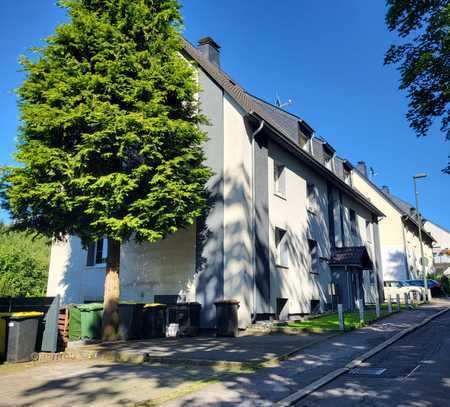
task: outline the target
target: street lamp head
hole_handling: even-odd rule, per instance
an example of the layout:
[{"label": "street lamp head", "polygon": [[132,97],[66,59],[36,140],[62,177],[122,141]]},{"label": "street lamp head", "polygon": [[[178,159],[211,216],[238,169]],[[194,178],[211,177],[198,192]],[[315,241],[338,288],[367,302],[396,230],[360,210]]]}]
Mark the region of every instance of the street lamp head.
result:
[{"label": "street lamp head", "polygon": [[427,177],[427,174],[425,173],[418,173],[413,176],[414,179],[418,179]]}]

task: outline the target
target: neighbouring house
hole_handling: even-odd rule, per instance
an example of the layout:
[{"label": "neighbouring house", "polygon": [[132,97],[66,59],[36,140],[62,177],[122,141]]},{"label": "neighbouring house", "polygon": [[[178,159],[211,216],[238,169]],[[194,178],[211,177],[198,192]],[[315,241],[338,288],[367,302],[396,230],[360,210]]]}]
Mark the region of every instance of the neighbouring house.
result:
[{"label": "neighbouring house", "polygon": [[436,224],[429,220],[426,220],[424,224],[424,228],[430,233],[435,240],[433,247],[433,252],[434,266],[435,270],[438,275],[444,275],[450,276],[450,231],[441,226]]},{"label": "neighbouring house", "polygon": [[[383,275],[383,280],[397,280],[414,279],[422,276],[422,267],[420,263],[420,252],[419,227],[414,207],[392,194],[387,186],[380,188],[369,179],[365,162],[360,161],[352,175],[353,186],[357,189],[382,211],[386,216],[379,221],[379,234]],[[422,226],[422,232],[424,255],[428,260],[426,268],[428,273],[433,272],[433,256],[432,251],[433,237]]]},{"label": "neighbouring house", "polygon": [[[215,315],[214,302],[225,297],[240,300],[239,323],[242,329],[258,318],[283,318],[328,310],[340,302],[348,309],[354,309],[357,298],[373,302],[382,290],[382,278],[378,223],[383,214],[375,205],[353,187],[351,181],[352,166],[348,161],[337,156],[332,146],[314,135],[314,130],[303,120],[248,93],[220,69],[219,46],[209,37],[201,40],[197,48],[184,40],[184,56],[196,66],[202,91],[199,95],[203,113],[209,118],[209,125],[203,127],[209,137],[205,145],[206,163],[215,173],[208,184],[212,204],[208,215],[194,226],[174,234],[155,244],[129,242],[121,248],[121,299],[150,302],[168,295],[183,301],[197,301],[202,304],[201,327],[214,327]],[[98,242],[84,251],[77,237],[69,236],[65,242],[55,242],[52,247],[48,288],[48,295],[61,294],[64,303],[102,300],[105,265],[106,240]]]}]

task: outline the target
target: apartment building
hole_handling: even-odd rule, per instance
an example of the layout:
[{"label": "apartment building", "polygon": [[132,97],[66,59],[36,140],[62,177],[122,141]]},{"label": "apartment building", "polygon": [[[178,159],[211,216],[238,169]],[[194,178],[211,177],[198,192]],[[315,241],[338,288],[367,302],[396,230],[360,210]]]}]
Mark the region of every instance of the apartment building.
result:
[{"label": "apartment building", "polygon": [[[220,47],[209,37],[201,40],[196,48],[184,39],[184,56],[196,67],[202,91],[199,96],[203,112],[211,122],[203,127],[209,137],[205,145],[206,163],[215,172],[207,185],[211,200],[211,206],[207,216],[190,228],[176,233],[155,244],[128,242],[121,246],[121,299],[148,302],[172,297],[179,301],[196,301],[202,304],[201,327],[214,327],[215,313],[214,302],[225,297],[239,300],[239,325],[244,328],[257,319],[276,318],[280,319],[327,310],[340,302],[348,309],[354,309],[357,298],[373,302],[379,295],[382,284],[381,253],[379,242],[379,221],[385,214],[352,185],[352,164],[337,155],[334,148],[324,140],[314,136],[314,129],[302,119],[252,95],[241,87],[220,68]],[[47,295],[60,294],[66,303],[102,300],[107,240],[97,242],[87,250],[83,249],[77,236],[69,236],[65,242],[55,242],[52,247]]]},{"label": "apartment building", "polygon": [[[381,255],[381,266],[384,280],[399,280],[414,279],[422,277],[422,266],[420,262],[420,256],[419,225],[414,207],[393,194],[387,186],[379,187],[369,180],[365,163],[361,160],[352,174],[352,182],[355,187],[386,215],[378,221],[378,226]],[[433,238],[422,225],[422,231],[424,254],[426,258],[426,269],[428,274],[433,271]]]}]

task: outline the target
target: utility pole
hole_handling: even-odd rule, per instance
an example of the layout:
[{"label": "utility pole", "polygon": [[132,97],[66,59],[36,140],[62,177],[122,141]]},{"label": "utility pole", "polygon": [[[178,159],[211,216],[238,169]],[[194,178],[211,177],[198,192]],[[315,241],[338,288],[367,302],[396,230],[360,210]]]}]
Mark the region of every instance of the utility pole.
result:
[{"label": "utility pole", "polygon": [[415,175],[414,174],[413,179],[415,198],[416,205],[417,219],[419,227],[419,235],[420,247],[421,257],[420,262],[422,266],[423,279],[424,283],[424,299],[426,303],[428,300],[428,289],[426,271],[424,253],[423,249],[422,232],[422,219],[419,207],[419,194],[417,190],[416,180],[427,177],[427,173],[419,173]]}]

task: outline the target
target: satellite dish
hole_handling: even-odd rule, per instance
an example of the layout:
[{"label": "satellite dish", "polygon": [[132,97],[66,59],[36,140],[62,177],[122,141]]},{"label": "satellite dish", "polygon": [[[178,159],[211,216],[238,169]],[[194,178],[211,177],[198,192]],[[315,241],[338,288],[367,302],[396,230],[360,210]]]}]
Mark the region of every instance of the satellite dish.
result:
[{"label": "satellite dish", "polygon": [[286,106],[292,105],[294,103],[292,99],[288,99],[287,102],[282,102],[280,97],[279,96],[277,92],[276,97],[275,105],[279,108],[282,108]]}]

